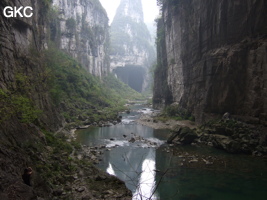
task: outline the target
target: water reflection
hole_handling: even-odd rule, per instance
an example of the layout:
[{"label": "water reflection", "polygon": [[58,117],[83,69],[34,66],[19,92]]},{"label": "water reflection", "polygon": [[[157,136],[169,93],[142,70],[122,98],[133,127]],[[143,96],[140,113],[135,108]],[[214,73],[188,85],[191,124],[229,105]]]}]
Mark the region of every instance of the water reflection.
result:
[{"label": "water reflection", "polygon": [[[225,153],[208,147],[204,148],[189,146],[184,147],[180,146],[176,150],[182,155],[186,153],[193,155],[199,155],[199,158],[213,156],[227,164],[220,165],[196,166],[187,163],[187,165],[182,165],[184,158],[179,156],[173,156],[170,151],[166,151],[166,146],[162,145],[168,134],[167,130],[154,130],[151,128],[137,124],[133,120],[143,113],[150,111],[147,109],[142,109],[141,106],[134,109],[129,115],[123,114],[123,123],[114,126],[101,128],[91,127],[86,130],[81,130],[77,132],[77,141],[88,146],[100,146],[104,145],[102,161],[97,166],[110,174],[114,175],[125,182],[126,186],[132,191],[135,200],[152,198],[150,199],[196,199],[215,200],[236,199],[249,200],[254,199],[261,200],[265,200],[267,193],[266,189],[267,185],[267,162],[252,157],[231,155]],[[145,139],[143,141],[137,140],[133,143],[129,142],[130,138],[140,136]],[[157,193],[153,194],[156,186],[157,188]],[[154,171],[159,169],[159,173]]]},{"label": "water reflection", "polygon": [[[116,176],[121,179],[125,181],[126,185],[133,193],[133,200],[146,199],[158,199],[158,195],[155,193],[156,183],[156,152],[154,148],[146,149],[132,149],[128,151],[123,151],[123,148],[116,148],[106,154],[107,156],[99,167],[103,169],[108,173]],[[109,159],[108,165],[105,165],[105,159]]]},{"label": "water reflection", "polygon": [[111,175],[112,175],[116,176],[115,172],[110,162],[109,165],[106,171],[108,173]]},{"label": "water reflection", "polygon": [[[86,130],[80,130],[77,139],[77,141],[90,146],[98,146],[105,145],[108,150],[103,152],[102,162],[98,164],[98,167],[110,174],[115,176],[124,181],[126,185],[133,193],[133,199],[137,200],[142,199],[159,199],[158,195],[154,192],[156,185],[156,149],[164,143],[166,139],[166,131],[160,130],[153,130],[152,128],[138,124],[134,121],[142,114],[152,112],[152,110],[148,108],[143,108],[142,105],[137,105],[131,112],[130,114],[122,113],[122,123],[109,127],[91,127]],[[135,142],[129,142],[130,138],[135,138]]]},{"label": "water reflection", "polygon": [[140,187],[137,187],[135,192],[134,193],[133,198],[134,200],[145,199],[157,199],[157,195],[155,194],[156,184],[156,174],[155,151],[154,149],[150,149],[147,156],[146,157],[142,164],[142,169],[138,185]]}]

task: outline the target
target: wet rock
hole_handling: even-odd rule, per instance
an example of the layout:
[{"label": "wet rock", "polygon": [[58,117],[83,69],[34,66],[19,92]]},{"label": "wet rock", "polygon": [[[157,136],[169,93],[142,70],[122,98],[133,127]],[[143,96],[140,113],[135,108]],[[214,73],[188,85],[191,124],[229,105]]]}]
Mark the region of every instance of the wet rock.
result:
[{"label": "wet rock", "polygon": [[107,122],[107,124],[106,122],[104,126],[109,127],[114,125],[110,122]]},{"label": "wet rock", "polygon": [[133,136],[129,141],[129,142],[134,143],[136,140]]}]

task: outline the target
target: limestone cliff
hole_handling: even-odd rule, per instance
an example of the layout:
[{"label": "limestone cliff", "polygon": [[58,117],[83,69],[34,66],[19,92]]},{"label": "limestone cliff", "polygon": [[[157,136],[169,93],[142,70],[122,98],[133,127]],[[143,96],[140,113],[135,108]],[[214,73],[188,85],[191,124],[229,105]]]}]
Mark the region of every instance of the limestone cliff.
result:
[{"label": "limestone cliff", "polygon": [[150,34],[144,22],[143,15],[142,5],[141,0],[122,0],[118,8],[115,16],[113,21],[111,25],[111,70],[123,81],[139,92],[143,91],[148,85],[148,78],[149,80],[148,70],[155,58],[155,55],[153,47],[150,42],[151,42]]},{"label": "limestone cliff", "polygon": [[[27,100],[31,99],[36,108],[44,111],[44,115],[42,115],[39,122],[42,126],[51,130],[58,129],[61,125],[61,120],[57,113],[57,110],[53,107],[48,94],[46,82],[46,76],[45,69],[41,62],[43,60],[36,60],[35,57],[41,50],[45,48],[47,42],[46,37],[47,32],[46,25],[46,16],[48,9],[48,5],[45,1],[41,1],[38,3],[30,0],[21,2],[16,0],[11,1],[1,1],[0,5],[2,11],[5,6],[25,6],[31,6],[33,9],[33,16],[29,18],[24,18],[20,17],[14,18],[6,18],[1,14],[1,18],[0,53],[1,57],[0,62],[1,71],[0,75],[1,105],[1,118],[6,120],[11,117],[14,117],[15,113],[9,112],[14,109],[20,118],[24,117],[20,114]],[[8,106],[11,100],[18,104],[16,109]],[[14,98],[20,94],[25,95],[24,99]],[[33,85],[38,85],[38,87],[30,87]]]},{"label": "limestone cliff", "polygon": [[[107,19],[105,13],[98,10],[99,1],[78,1],[83,5],[84,17],[93,20],[91,25],[86,19],[81,19],[83,26],[78,23],[77,28],[85,29],[78,34],[73,28],[77,20],[66,18],[61,13],[62,29],[55,29],[54,15],[63,9],[51,10],[51,0],[0,0],[0,7],[0,132],[0,200],[21,199],[25,200],[36,199],[92,199],[125,197],[117,189],[122,187],[122,192],[126,195],[125,199],[131,199],[131,195],[122,182],[101,172],[91,165],[87,155],[83,159],[83,163],[79,162],[77,157],[71,155],[74,150],[82,151],[67,142],[62,130],[65,122],[62,116],[63,111],[71,111],[73,119],[78,120],[78,113],[87,112],[90,117],[97,112],[97,103],[101,108],[110,106],[112,94],[103,91],[104,84],[100,85],[99,79],[86,72],[76,60],[48,44],[49,38],[57,42],[57,37],[61,36],[59,44],[62,48],[71,53],[73,37],[65,35],[73,33],[78,38],[81,33],[88,34],[81,38],[79,45],[83,43],[87,52],[94,53],[93,63],[87,68],[91,73],[101,76],[108,68],[107,61],[101,61],[105,56],[105,40],[107,35],[102,28],[97,26],[98,22],[105,24]],[[8,18],[3,15],[3,11],[6,6],[16,7],[29,6],[33,8],[33,16],[29,18],[20,17]],[[30,165],[34,169],[32,187],[23,183],[22,176],[23,170]],[[72,54],[85,65],[88,60],[87,54],[77,54]],[[63,91],[58,87],[61,83],[61,88],[73,89],[65,92],[69,94],[59,98]],[[100,193],[104,190],[110,190],[113,197],[104,196]],[[73,1],[64,1],[68,5],[73,5]],[[69,29],[64,33],[66,22]],[[95,190],[100,188],[96,184],[101,185],[101,192]],[[66,43],[70,44],[70,48],[65,47]],[[56,104],[55,97],[60,101]],[[100,92],[103,98],[98,98]],[[116,186],[114,191],[109,189]]]},{"label": "limestone cliff", "polygon": [[[27,153],[23,147],[31,141],[37,145],[44,142],[44,137],[37,125],[47,130],[57,130],[62,124],[62,120],[59,115],[57,108],[53,106],[48,94],[44,66],[38,60],[34,59],[34,54],[36,55],[45,46],[46,30],[45,16],[48,10],[48,5],[43,1],[34,1],[2,0],[0,3],[1,16],[0,14],[0,135],[1,139],[0,144],[0,199],[29,199],[34,196],[33,189],[27,189],[26,184],[22,184],[21,177],[21,170],[32,163],[31,157]],[[32,6],[34,15],[30,18],[7,18],[3,16],[2,11],[7,6],[16,7],[25,6]],[[24,123],[27,121],[33,121],[39,110],[44,110],[41,116],[32,123]]]},{"label": "limestone cliff", "polygon": [[155,72],[154,104],[156,106],[160,106],[166,102],[159,85],[164,85],[171,93],[168,98],[168,103],[172,103],[177,102],[181,106],[191,112],[199,123],[206,120],[210,113],[221,114],[228,112],[232,114],[253,117],[257,121],[266,122],[267,110],[267,42],[267,26],[265,20],[267,16],[267,3],[263,0],[237,0],[233,1],[223,0],[205,1],[191,0],[175,0],[173,1],[163,1],[162,9],[163,31],[166,48],[160,44],[165,49],[165,53],[162,57],[162,62],[166,62],[167,66],[163,70],[166,76]]},{"label": "limestone cliff", "polygon": [[51,24],[52,28],[52,39],[56,41],[61,49],[65,50],[69,53],[75,58],[92,74],[96,76],[102,76],[106,75],[109,71],[109,55],[108,51],[109,39],[109,33],[108,18],[106,12],[103,8],[99,1],[87,0],[79,0],[75,1],[69,0],[53,0],[53,5],[54,9],[59,15],[59,25],[55,24]]}]

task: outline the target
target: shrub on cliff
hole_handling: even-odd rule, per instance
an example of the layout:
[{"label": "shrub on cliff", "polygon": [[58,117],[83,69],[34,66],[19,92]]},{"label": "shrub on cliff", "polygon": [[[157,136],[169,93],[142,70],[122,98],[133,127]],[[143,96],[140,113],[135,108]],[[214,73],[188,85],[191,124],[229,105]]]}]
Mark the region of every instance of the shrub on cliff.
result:
[{"label": "shrub on cliff", "polygon": [[49,75],[48,76],[49,92],[56,106],[61,106],[65,117],[69,117],[69,121],[79,120],[77,116],[84,119],[89,118],[93,121],[104,120],[115,117],[116,113],[123,108],[126,99],[129,98],[139,97],[141,95],[136,92],[110,74],[102,78],[102,80],[98,77],[94,76],[88,72],[74,59],[65,53],[52,46],[44,52],[44,61]]}]

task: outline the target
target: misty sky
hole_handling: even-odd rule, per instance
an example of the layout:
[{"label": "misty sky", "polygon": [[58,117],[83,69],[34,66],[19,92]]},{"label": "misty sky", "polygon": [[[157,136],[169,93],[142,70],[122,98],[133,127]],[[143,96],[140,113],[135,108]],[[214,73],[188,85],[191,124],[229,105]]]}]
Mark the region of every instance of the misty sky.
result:
[{"label": "misty sky", "polygon": [[[144,21],[147,22],[153,22],[156,17],[157,17],[159,12],[156,4],[156,0],[142,0],[144,16]],[[106,10],[109,18],[109,23],[111,23],[115,14],[117,7],[119,6],[120,0],[100,0],[101,3]]]}]

